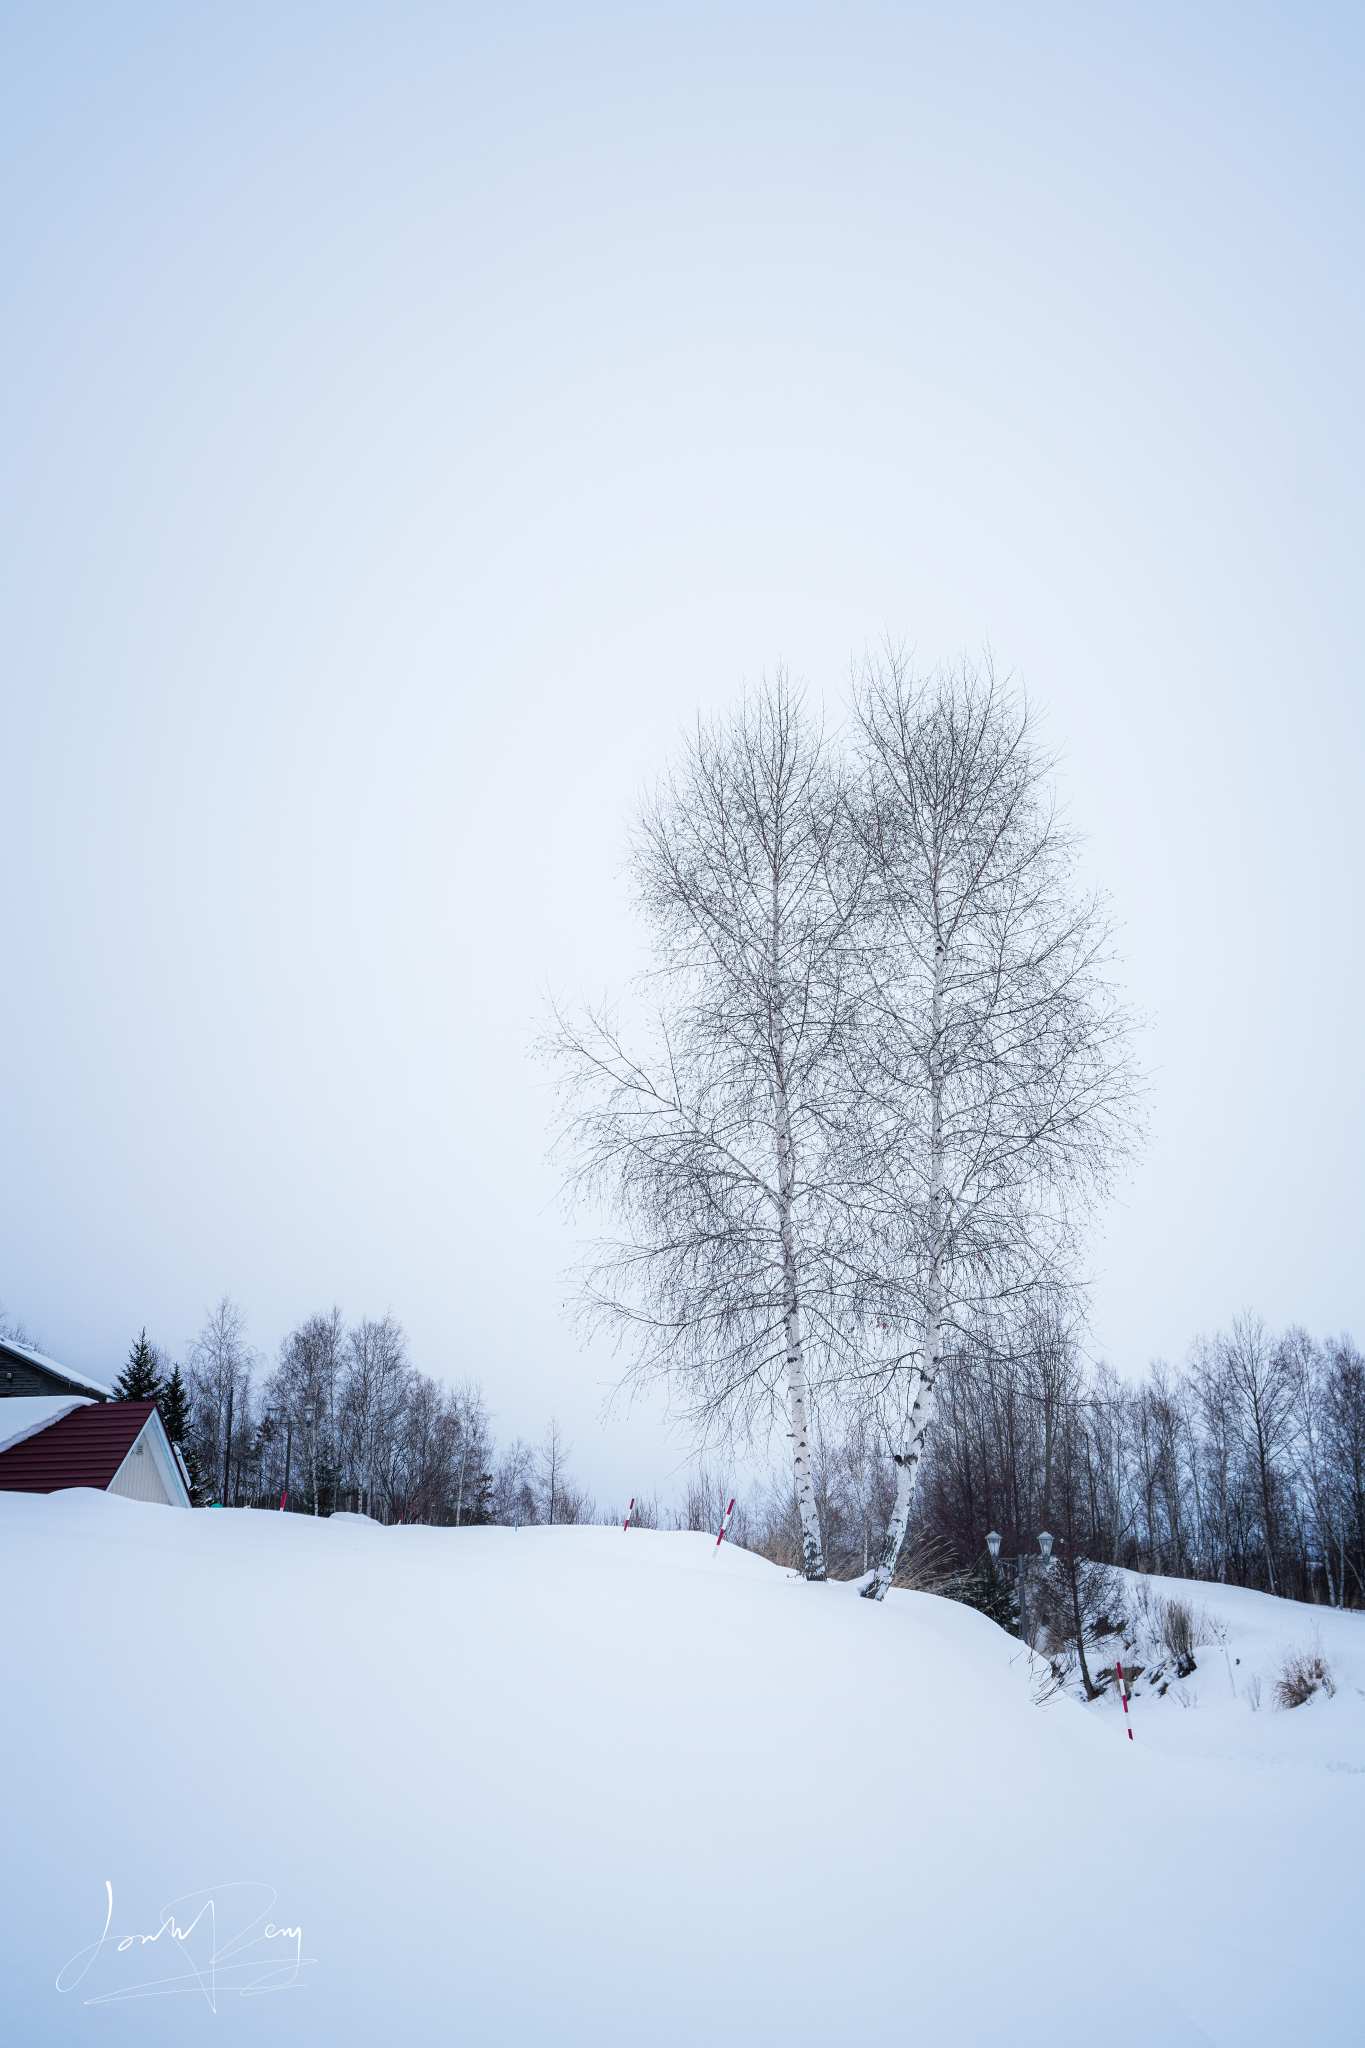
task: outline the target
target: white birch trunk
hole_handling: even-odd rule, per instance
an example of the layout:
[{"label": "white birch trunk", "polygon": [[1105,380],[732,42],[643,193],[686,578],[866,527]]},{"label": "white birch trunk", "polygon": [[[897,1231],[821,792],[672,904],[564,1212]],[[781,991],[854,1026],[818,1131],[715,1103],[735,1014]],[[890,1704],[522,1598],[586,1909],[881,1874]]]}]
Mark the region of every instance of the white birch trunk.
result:
[{"label": "white birch trunk", "polygon": [[778,1117],[779,1173],[779,1231],[782,1250],[786,1371],[796,1496],[801,1525],[804,1574],[809,1581],[824,1582],[827,1576],[813,1482],[810,1453],[807,1379],[805,1375],[792,1215],[793,1154],[785,1093],[779,1093]]},{"label": "white birch trunk", "polygon": [[923,1448],[932,1416],[938,1372],[941,1362],[941,1320],[936,1281],[931,1287],[931,1309],[925,1332],[925,1364],[915,1396],[903,1450],[893,1456],[896,1467],[896,1496],[880,1556],[869,1585],[863,1589],[862,1597],[881,1601],[892,1581],[908,1525]]},{"label": "white birch trunk", "polygon": [[945,956],[941,941],[936,944],[931,1044],[929,1058],[931,1098],[930,1270],[921,1353],[921,1371],[902,1450],[894,1459],[897,1470],[896,1497],[879,1561],[870,1582],[861,1597],[882,1600],[893,1578],[906,1532],[922,1453],[932,1415],[942,1350],[943,1176],[942,1086],[938,1063]]},{"label": "white birch trunk", "polygon": [[782,1024],[781,949],[780,904],[775,875],[772,896],[772,1011],[775,1043],[778,1173],[778,1216],[782,1263],[784,1331],[786,1346],[786,1374],[796,1496],[801,1525],[804,1575],[811,1582],[825,1582],[827,1577],[811,1467],[806,1377],[801,1327],[793,1211],[796,1170],[787,1086]]}]

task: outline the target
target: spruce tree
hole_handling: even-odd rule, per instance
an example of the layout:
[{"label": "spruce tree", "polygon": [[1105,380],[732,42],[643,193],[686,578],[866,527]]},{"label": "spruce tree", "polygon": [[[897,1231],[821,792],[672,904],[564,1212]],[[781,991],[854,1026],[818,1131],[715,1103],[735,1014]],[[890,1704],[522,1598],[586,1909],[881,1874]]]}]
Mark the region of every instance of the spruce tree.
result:
[{"label": "spruce tree", "polygon": [[189,1427],[189,1397],[180,1367],[177,1363],[157,1396],[168,1439],[173,1444],[185,1442]]},{"label": "spruce tree", "polygon": [[192,1438],[187,1436],[179,1446],[187,1473],[192,1504],[197,1507],[202,1505],[205,1489],[201,1462],[198,1451]]},{"label": "spruce tree", "polygon": [[960,1597],[962,1601],[986,1615],[1009,1633],[1017,1632],[1019,1620],[1013,1589],[1005,1572],[997,1561],[984,1552],[965,1579]]},{"label": "spruce tree", "polygon": [[128,1363],[116,1383],[115,1393],[118,1400],[161,1400],[164,1390],[155,1349],[148,1343],[145,1327],[131,1349]]}]

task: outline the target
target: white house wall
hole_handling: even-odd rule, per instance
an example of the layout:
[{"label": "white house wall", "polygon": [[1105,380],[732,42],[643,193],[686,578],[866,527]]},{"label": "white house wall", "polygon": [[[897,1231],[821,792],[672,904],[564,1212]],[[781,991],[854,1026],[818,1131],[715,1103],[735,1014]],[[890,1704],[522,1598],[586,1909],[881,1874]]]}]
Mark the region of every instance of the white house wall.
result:
[{"label": "white house wall", "polygon": [[137,1500],[166,1505],[173,1504],[159,1474],[146,1428],[144,1428],[109,1485],[108,1492]]}]

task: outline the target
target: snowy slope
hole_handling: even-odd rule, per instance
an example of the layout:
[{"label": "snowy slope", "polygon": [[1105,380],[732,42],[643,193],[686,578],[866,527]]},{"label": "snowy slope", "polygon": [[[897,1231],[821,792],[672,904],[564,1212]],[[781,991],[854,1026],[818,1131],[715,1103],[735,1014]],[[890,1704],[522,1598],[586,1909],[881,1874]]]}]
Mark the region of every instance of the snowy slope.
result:
[{"label": "snowy slope", "polygon": [[[1118,2035],[1171,2043],[1343,2042],[1359,2038],[1358,1929],[1365,1792],[1365,1632],[1338,1616],[1339,1692],[1286,1716],[1244,1708],[1202,1752],[1179,1732],[1214,1719],[1210,1666],[1208,1707],[1134,1703],[1138,1740],[1125,1742],[1116,1706],[1033,1705],[1034,1679],[1014,1643],[973,1611],[927,1596],[894,1594],[880,1609],[699,1537],[592,1529],[450,1532],[222,1511],[182,1515],[105,1495],[2,1496],[6,1854],[0,1865],[4,2034],[23,2043],[225,2040],[410,2043],[1075,2043]],[[204,1919],[184,1943],[117,1949],[112,1937],[154,1933],[166,1901],[203,1890],[216,1898],[218,1966]],[[307,1959],[280,1995],[238,1996],[242,1983],[297,1954]],[[72,1992],[54,1989],[64,1963],[105,1929],[111,1937]],[[85,2004],[178,1973],[192,1985],[182,1996]],[[230,1955],[237,1911],[261,1916],[254,1944]]]},{"label": "snowy slope", "polygon": [[[1365,1772],[1365,1615],[1312,1607],[1243,1589],[1121,1572],[1127,1613],[1137,1621],[1127,1634],[1144,1669],[1133,1687],[1131,1711],[1135,1740],[1166,1756],[1217,1763],[1351,1773]],[[1332,1699],[1322,1691],[1289,1713],[1274,1708],[1274,1687],[1289,1654],[1317,1649],[1325,1658],[1338,1690]],[[1194,1670],[1182,1678],[1159,1633],[1159,1602],[1178,1599],[1188,1607],[1195,1621]],[[1115,1721],[1123,1714],[1114,1690],[1089,1711]],[[1088,1651],[1094,1677],[1103,1652]],[[1108,1643],[1111,1665],[1117,1645]]]}]

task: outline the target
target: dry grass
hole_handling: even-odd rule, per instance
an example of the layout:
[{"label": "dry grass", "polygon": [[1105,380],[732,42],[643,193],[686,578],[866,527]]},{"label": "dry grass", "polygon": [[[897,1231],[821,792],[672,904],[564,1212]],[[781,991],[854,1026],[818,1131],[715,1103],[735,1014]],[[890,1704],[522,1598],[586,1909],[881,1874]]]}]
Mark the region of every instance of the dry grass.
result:
[{"label": "dry grass", "polygon": [[950,1548],[942,1539],[920,1536],[907,1541],[903,1547],[891,1585],[897,1589],[925,1591],[957,1598],[967,1575],[954,1561]]},{"label": "dry grass", "polygon": [[1194,1649],[1226,1643],[1226,1625],[1202,1608],[1196,1610],[1181,1598],[1166,1599],[1159,1596],[1152,1599],[1147,1610],[1149,1626],[1175,1663],[1178,1676],[1186,1677],[1196,1669]]},{"label": "dry grass", "polygon": [[1335,1694],[1335,1684],[1319,1644],[1315,1642],[1309,1648],[1286,1652],[1274,1689],[1275,1704],[1282,1709],[1290,1709],[1303,1705],[1320,1689],[1330,1697]]},{"label": "dry grass", "polygon": [[1171,1656],[1179,1662],[1191,1659],[1196,1636],[1195,1622],[1192,1610],[1185,1601],[1174,1598],[1157,1602],[1157,1614],[1161,1638]]}]

